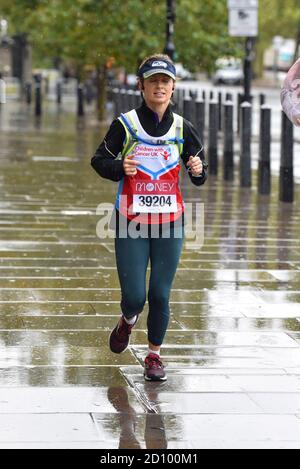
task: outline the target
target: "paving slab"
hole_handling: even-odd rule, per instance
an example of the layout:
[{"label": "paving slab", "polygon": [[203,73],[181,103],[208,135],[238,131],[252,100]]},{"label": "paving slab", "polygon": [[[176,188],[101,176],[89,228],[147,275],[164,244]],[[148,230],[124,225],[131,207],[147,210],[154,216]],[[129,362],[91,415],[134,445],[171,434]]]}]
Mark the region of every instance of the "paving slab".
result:
[{"label": "paving slab", "polygon": [[[48,387],[44,388],[40,387],[12,387],[0,388],[0,414],[47,414],[67,414],[71,413],[86,414],[97,412],[109,413],[116,412],[113,402],[113,397],[110,402],[107,398],[108,388],[100,387],[65,387],[61,388],[57,387]],[[136,412],[143,413],[144,409],[138,401],[132,389],[127,390],[128,407],[132,408]]]}]

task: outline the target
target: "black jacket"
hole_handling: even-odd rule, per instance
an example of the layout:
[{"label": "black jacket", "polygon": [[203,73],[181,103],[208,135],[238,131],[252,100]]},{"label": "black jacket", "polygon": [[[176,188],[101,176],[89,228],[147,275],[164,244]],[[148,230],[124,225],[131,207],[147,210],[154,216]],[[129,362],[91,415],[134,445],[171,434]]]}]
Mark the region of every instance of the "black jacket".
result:
[{"label": "black jacket", "polygon": [[[100,176],[115,181],[120,181],[125,174],[123,168],[123,161],[115,159],[122,151],[126,135],[125,129],[119,120],[115,119],[112,123],[103,141],[99,146],[91,161],[91,165]],[[143,103],[136,111],[142,126],[147,133],[154,137],[159,137],[165,135],[171,127],[174,118],[170,105],[167,109],[160,123],[157,114],[147,107],[144,101]],[[181,157],[187,170],[187,164],[189,157],[197,153],[201,160],[205,161],[203,146],[196,130],[190,122],[184,119],[183,132],[184,143]],[[197,177],[192,176],[190,172],[188,173],[193,184],[199,186],[203,184],[207,177],[205,169],[202,175]]]}]

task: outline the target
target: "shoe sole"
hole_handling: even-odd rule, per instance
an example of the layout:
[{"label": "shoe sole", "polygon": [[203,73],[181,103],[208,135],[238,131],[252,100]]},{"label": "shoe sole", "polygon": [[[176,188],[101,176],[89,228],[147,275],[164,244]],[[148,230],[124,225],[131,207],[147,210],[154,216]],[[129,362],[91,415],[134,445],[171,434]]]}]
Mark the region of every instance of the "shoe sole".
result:
[{"label": "shoe sole", "polygon": [[159,382],[163,382],[167,380],[167,377],[166,376],[162,378],[151,378],[147,377],[144,373],[144,379],[147,381]]}]

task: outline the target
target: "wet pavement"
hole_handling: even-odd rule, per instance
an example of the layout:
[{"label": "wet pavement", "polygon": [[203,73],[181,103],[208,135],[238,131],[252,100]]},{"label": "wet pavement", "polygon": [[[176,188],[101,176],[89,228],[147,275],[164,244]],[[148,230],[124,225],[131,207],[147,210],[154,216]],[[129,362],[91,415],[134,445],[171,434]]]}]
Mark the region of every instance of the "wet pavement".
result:
[{"label": "wet pavement", "polygon": [[183,192],[186,202],[205,202],[205,244],[200,250],[184,249],[171,298],[172,317],[161,356],[167,366],[168,382],[158,384],[144,382],[142,365],[146,350],[146,309],[133,334],[130,348],[120,356],[111,354],[107,345],[109,332],[118,320],[120,295],[114,260],[113,239],[98,239],[96,232],[98,203],[113,202],[117,184],[99,178],[90,167],[90,159],[104,131],[89,112],[84,120],[76,120],[71,103],[59,111],[54,104],[48,104],[44,117],[37,122],[25,106],[10,102],[0,112],[0,313],[0,448],[300,448],[300,216],[299,211],[300,187],[296,186],[295,204],[291,205],[278,203],[278,178],[274,177],[271,199],[257,195],[255,176],[252,190],[240,190],[236,173],[234,185],[212,176],[203,188],[192,187],[184,177]]}]

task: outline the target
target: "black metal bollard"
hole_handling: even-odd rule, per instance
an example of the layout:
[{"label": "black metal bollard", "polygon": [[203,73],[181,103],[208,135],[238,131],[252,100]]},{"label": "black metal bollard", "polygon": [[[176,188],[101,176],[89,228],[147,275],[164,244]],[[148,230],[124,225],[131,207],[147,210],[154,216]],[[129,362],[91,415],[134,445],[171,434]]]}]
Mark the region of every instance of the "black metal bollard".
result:
[{"label": "black metal bollard", "polygon": [[259,156],[258,179],[258,190],[260,194],[265,195],[269,195],[271,191],[271,108],[266,105],[262,105],[260,113],[260,137]]},{"label": "black metal bollard", "polygon": [[179,104],[179,90],[177,89],[175,89],[175,92],[174,90],[172,100],[173,104],[173,108],[174,112],[178,112],[179,107],[178,102]]},{"label": "black metal bollard", "polygon": [[190,97],[185,97],[185,98],[183,102],[183,117],[188,120],[191,121],[192,113],[192,101]]},{"label": "black metal bollard", "polygon": [[251,160],[251,148],[252,126],[252,107],[250,103],[245,102],[241,104],[240,113],[241,111],[241,122],[240,126],[241,142],[240,168],[240,181],[241,187],[251,187],[252,183]]},{"label": "black metal bollard", "polygon": [[260,106],[263,106],[266,102],[266,95],[262,93],[259,95],[259,98]]},{"label": "black metal bollard", "polygon": [[38,81],[35,85],[35,115],[37,116],[41,116],[42,112],[42,100],[41,87],[41,83],[39,82]]},{"label": "black metal bollard", "polygon": [[210,174],[217,175],[218,171],[218,101],[211,101],[209,104],[209,135],[208,152],[209,162]]},{"label": "black metal bollard", "polygon": [[282,123],[281,146],[281,151],[280,174],[280,201],[285,202],[293,202],[294,198],[294,170],[293,166],[294,152],[294,132],[293,125],[287,117],[283,111],[282,113]]},{"label": "black metal bollard", "polygon": [[124,99],[124,113],[125,113],[131,110],[130,103],[130,97],[128,88],[127,91],[125,88]]},{"label": "black metal bollard", "polygon": [[183,112],[183,108],[184,94],[184,90],[182,89],[178,89],[178,93],[177,110],[179,114],[182,114]]},{"label": "black metal bollard", "polygon": [[190,121],[195,127],[196,123],[196,104],[197,94],[193,94],[192,98],[191,96],[190,107]]},{"label": "black metal bollard", "polygon": [[115,118],[119,116],[120,103],[120,99],[119,90],[118,88],[114,88],[112,91],[113,112],[113,114]]},{"label": "black metal bollard", "polygon": [[197,90],[190,90],[189,93],[191,100],[191,101],[190,120],[195,127],[196,124],[196,102],[198,93]]},{"label": "black metal bollard", "polygon": [[243,99],[243,95],[240,93],[238,93],[237,98],[237,131],[238,135],[240,133],[240,129],[241,113],[241,106]]},{"label": "black metal bollard", "polygon": [[57,82],[56,87],[56,99],[57,97],[56,101],[58,105],[59,103],[59,106],[62,102],[62,86],[61,82]]},{"label": "black metal bollard", "polygon": [[226,101],[224,105],[224,151],[223,170],[223,174],[224,180],[233,181],[234,177],[234,142],[233,119],[234,105],[232,101]]},{"label": "black metal bollard", "polygon": [[126,108],[126,91],[123,87],[120,91],[120,113],[123,113],[127,111]]},{"label": "black metal bollard", "polygon": [[116,88],[112,88],[114,89],[111,89],[111,95],[112,109],[112,113],[114,118],[117,117],[117,97]]},{"label": "black metal bollard", "polygon": [[80,116],[78,117],[84,116],[84,99],[83,86],[82,84],[78,84],[77,91],[77,116]]},{"label": "black metal bollard", "polygon": [[31,104],[32,100],[32,86],[31,82],[27,82],[25,85],[25,94],[26,102],[29,106]]},{"label": "black metal bollard", "polygon": [[131,110],[135,108],[135,97],[134,92],[135,94],[134,90],[129,90],[127,91],[128,97],[128,103],[129,109],[127,110]]},{"label": "black metal bollard", "polygon": [[202,100],[197,100],[195,104],[196,123],[196,127],[198,130],[201,139],[202,145],[204,142],[205,122],[205,102]]},{"label": "black metal bollard", "polygon": [[219,92],[218,95],[218,115],[219,113],[218,120],[218,130],[221,131],[222,129],[222,106],[223,96],[222,92]]}]

